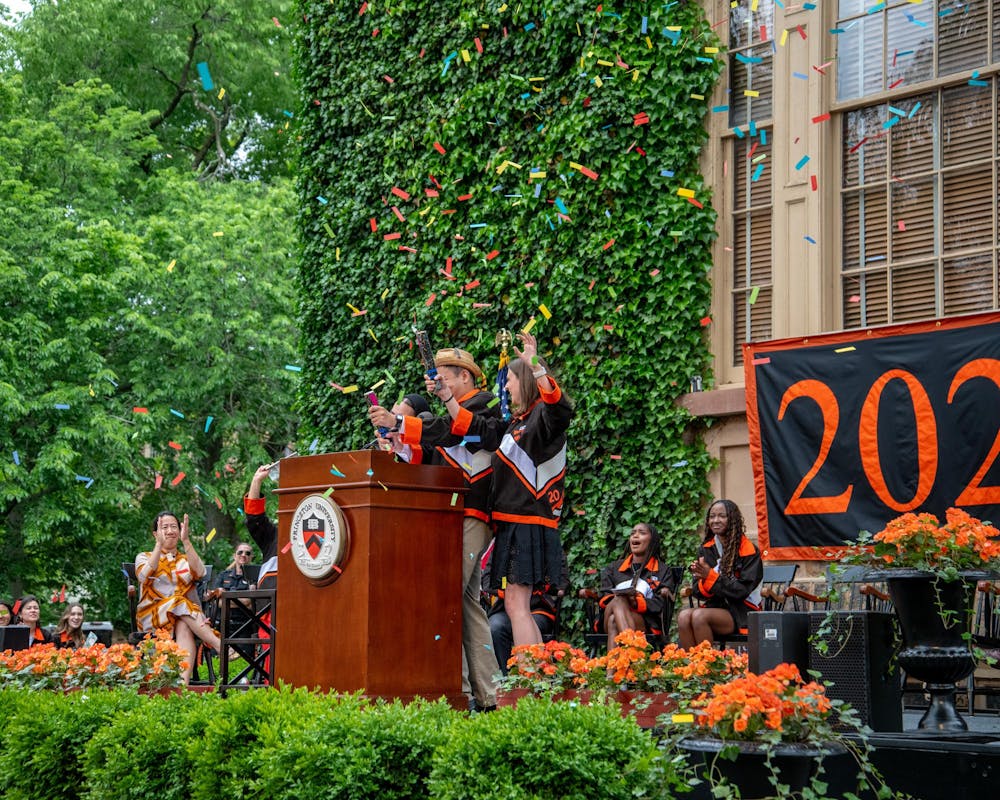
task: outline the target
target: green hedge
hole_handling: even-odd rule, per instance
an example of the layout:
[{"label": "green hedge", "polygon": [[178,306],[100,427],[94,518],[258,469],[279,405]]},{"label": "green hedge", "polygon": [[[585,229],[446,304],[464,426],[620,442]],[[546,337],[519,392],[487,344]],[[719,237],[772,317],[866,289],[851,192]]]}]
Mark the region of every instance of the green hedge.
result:
[{"label": "green hedge", "polygon": [[344,393],[337,387],[368,387],[387,377],[379,393],[385,402],[422,387],[422,370],[412,348],[412,325],[428,329],[434,345],[468,347],[495,376],[497,329],[520,330],[534,318],[540,348],[578,408],[571,430],[563,535],[575,587],[594,581],[583,574],[612,560],[634,522],[652,520],[664,530],[668,558],[680,564],[693,553],[706,499],[711,462],[687,414],[674,403],[696,373],[708,377],[711,365],[701,322],[710,310],[709,271],[716,216],[698,165],[708,101],[722,68],[717,40],[696,3],[629,2],[611,6],[578,0],[498,2],[314,0],[300,4],[304,17],[298,41],[300,172],[302,383],[303,442],[334,450],[360,447],[372,437],[359,393]]},{"label": "green hedge", "polygon": [[124,690],[81,692],[65,695],[15,690],[0,691],[0,784],[4,800],[37,800],[175,798],[266,797],[270,800],[468,798],[661,798],[674,797],[675,771],[669,759],[661,756],[651,735],[611,708],[528,700],[495,713],[473,717],[451,709],[443,702],[372,704],[356,696],[338,696],[287,689],[254,691],[224,699],[216,695],[187,693],[165,697],[142,697]]}]

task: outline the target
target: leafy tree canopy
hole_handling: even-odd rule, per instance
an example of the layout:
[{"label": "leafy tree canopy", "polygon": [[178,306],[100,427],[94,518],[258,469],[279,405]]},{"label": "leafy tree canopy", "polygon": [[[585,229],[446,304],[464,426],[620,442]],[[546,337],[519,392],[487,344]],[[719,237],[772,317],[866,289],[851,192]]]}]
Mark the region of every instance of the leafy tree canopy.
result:
[{"label": "leafy tree canopy", "polygon": [[32,10],[15,30],[13,41],[28,92],[48,103],[60,87],[93,78],[114,88],[114,102],[145,114],[148,127],[157,135],[163,150],[143,166],[184,164],[203,176],[239,176],[260,177],[291,174],[289,126],[294,95],[289,76],[291,0],[135,0],[32,0]]},{"label": "leafy tree canopy", "polygon": [[163,507],[189,514],[204,551],[206,533],[215,528],[217,537],[204,554],[209,562],[227,562],[238,530],[240,499],[252,468],[280,452],[296,428],[292,407],[295,365],[293,195],[287,181],[200,183],[190,170],[166,169],[147,177],[142,164],[163,150],[148,126],[149,115],[122,106],[113,88],[91,81],[56,87],[48,100],[26,93],[18,74],[0,74],[0,210],[6,223],[0,233],[0,595],[30,590],[44,596],[61,586],[88,600],[91,615],[108,613],[121,623],[125,611],[119,563],[150,547],[149,521]]}]

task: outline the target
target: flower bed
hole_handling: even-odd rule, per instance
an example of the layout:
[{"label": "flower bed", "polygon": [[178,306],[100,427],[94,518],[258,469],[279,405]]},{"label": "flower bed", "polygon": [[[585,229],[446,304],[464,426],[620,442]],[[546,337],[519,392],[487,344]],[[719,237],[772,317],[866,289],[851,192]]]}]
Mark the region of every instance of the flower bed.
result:
[{"label": "flower bed", "polygon": [[21,688],[66,691],[88,688],[111,688],[125,686],[154,690],[182,686],[186,654],[166,633],[158,632],[155,637],[144,640],[139,645],[117,644],[107,648],[102,644],[76,649],[58,649],[53,645],[39,645],[25,650],[0,652],[0,688]]}]

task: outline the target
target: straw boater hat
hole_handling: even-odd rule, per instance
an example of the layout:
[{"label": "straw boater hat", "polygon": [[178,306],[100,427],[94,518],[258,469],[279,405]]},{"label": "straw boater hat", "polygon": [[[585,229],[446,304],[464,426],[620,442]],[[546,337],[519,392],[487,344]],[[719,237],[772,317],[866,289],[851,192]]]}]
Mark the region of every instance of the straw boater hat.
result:
[{"label": "straw boater hat", "polygon": [[478,380],[482,380],[484,376],[482,371],[469,352],[458,348],[447,348],[438,351],[435,356],[435,364],[437,367],[446,366],[451,366],[467,370]]}]

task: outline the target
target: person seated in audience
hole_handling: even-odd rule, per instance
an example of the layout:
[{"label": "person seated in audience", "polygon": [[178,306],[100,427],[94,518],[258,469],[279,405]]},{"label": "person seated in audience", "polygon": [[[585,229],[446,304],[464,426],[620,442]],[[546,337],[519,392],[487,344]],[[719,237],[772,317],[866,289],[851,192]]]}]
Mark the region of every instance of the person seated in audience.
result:
[{"label": "person seated in audience", "polygon": [[[493,545],[492,541],[481,561],[481,574],[482,596],[487,607],[487,613],[494,652],[502,675],[508,675],[508,664],[513,646],[513,630],[511,622],[504,605],[504,592],[503,588],[494,591],[489,588],[492,565]],[[531,614],[544,640],[556,632],[557,612],[559,602],[569,587],[568,566],[564,553],[559,581],[557,586],[548,585],[533,590],[530,603]]]},{"label": "person seated in audience", "polygon": [[[244,573],[244,567],[252,562],[253,550],[251,545],[245,542],[239,542],[234,549],[233,559],[220,576],[218,589],[224,591],[242,591],[256,588],[256,583],[252,584],[248,581]],[[221,606],[217,605],[216,617],[213,621],[217,626],[221,617]],[[245,613],[238,613],[239,620],[232,620],[238,623],[248,618]],[[244,607],[250,608],[250,600],[241,598],[240,602]],[[238,607],[233,610],[239,612]]]},{"label": "person seated in audience", "polygon": [[252,546],[245,542],[240,542],[235,546],[232,560],[220,576],[219,588],[227,591],[236,590],[247,590],[256,587],[249,582],[244,574],[244,567],[252,562],[253,554]]},{"label": "person seated in audience", "polygon": [[76,649],[84,646],[86,639],[83,632],[84,612],[83,606],[77,603],[72,603],[66,609],[61,616],[52,637],[57,648],[67,648]]},{"label": "person seated in audience", "polygon": [[643,522],[635,525],[632,529],[622,558],[602,569],[599,605],[602,611],[597,623],[607,633],[607,649],[615,647],[615,637],[624,630],[635,630],[654,635],[662,633],[661,616],[666,598],[673,600],[675,588],[670,569],[660,558],[661,536],[652,524]]},{"label": "person seated in audience", "polygon": [[20,624],[28,626],[29,630],[29,647],[51,643],[53,638],[46,630],[39,625],[40,611],[40,603],[36,596],[30,595],[22,597],[16,607]]},{"label": "person seated in audience", "polygon": [[[196,583],[207,572],[190,539],[188,514],[181,524],[173,512],[163,511],[154,519],[153,530],[156,544],[152,551],[139,553],[135,561],[136,578],[140,588],[140,598],[137,610],[137,624],[142,631],[151,632],[155,629],[168,631],[188,654],[184,678],[185,684],[189,681],[196,652],[196,638],[218,652],[221,642],[203,613],[197,596]],[[178,552],[178,544],[183,544],[184,552]]]},{"label": "person seated in audience", "polygon": [[14,623],[15,618],[11,606],[5,601],[0,600],[0,628]]},{"label": "person seated in audience", "polygon": [[760,551],[746,536],[744,519],[737,505],[731,501],[723,499],[711,503],[706,516],[705,537],[696,559],[689,567],[693,577],[693,597],[701,602],[700,606],[681,610],[678,618],[679,642],[682,648],[690,648],[704,641],[713,641],[716,637],[737,632],[746,633],[749,610],[760,610],[763,567]]}]

